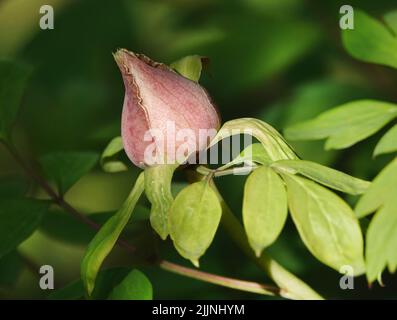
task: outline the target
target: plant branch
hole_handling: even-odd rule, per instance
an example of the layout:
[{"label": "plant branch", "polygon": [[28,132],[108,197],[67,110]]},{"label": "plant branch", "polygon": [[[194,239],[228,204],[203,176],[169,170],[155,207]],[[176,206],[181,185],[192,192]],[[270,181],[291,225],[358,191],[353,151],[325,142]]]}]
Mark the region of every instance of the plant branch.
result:
[{"label": "plant branch", "polygon": [[12,156],[24,171],[26,175],[32,178],[47,194],[58,206],[64,209],[70,213],[78,219],[84,223],[97,230],[101,227],[86,216],[80,213],[66,202],[50,185],[41,175],[28,164],[24,160],[15,147],[12,144],[4,143],[3,144]]},{"label": "plant branch", "polygon": [[[267,295],[280,295],[281,293],[280,289],[272,286],[259,283],[235,279],[221,276],[182,266],[165,260],[160,260],[155,262],[161,269],[201,281],[239,290]],[[96,230],[99,230],[101,226],[93,221],[88,217],[80,212],[67,202],[52,188],[48,182],[29,165],[24,160],[17,150],[13,145],[3,142],[5,147],[28,176],[32,178],[47,194],[53,201],[55,203],[83,223]],[[136,248],[127,242],[119,238],[116,243],[131,253],[136,251]]]},{"label": "plant branch", "polygon": [[222,286],[243,291],[266,295],[282,295],[281,291],[282,290],[276,287],[255,282],[247,281],[240,280],[217,275],[182,266],[164,260],[159,263],[160,268],[174,273],[192,278],[198,280]]}]

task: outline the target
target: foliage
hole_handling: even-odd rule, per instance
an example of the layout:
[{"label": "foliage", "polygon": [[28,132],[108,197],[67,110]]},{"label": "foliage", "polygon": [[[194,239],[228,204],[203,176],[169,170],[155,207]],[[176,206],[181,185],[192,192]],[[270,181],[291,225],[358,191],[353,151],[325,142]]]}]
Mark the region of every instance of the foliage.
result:
[{"label": "foliage", "polygon": [[217,196],[211,187],[208,180],[195,183],[187,187],[178,194],[170,209],[169,225],[170,229],[170,235],[174,243],[175,247],[182,256],[190,260],[194,265],[198,267],[199,263],[198,259],[203,255],[211,243],[213,239],[221,217],[222,210]]},{"label": "foliage", "polygon": [[168,213],[173,202],[173,198],[171,190],[171,186],[173,174],[176,167],[175,165],[158,165],[151,167],[145,168],[145,189],[146,195],[151,204],[151,213],[150,220],[153,227],[163,240],[165,240],[169,234],[168,221],[169,220]]},{"label": "foliage", "polygon": [[[37,30],[37,20],[28,19],[15,30],[15,15],[37,16],[36,8],[23,10],[16,4],[0,7],[0,29],[19,31],[0,34],[0,139],[3,147],[0,151],[0,297],[71,299],[234,298],[257,298],[243,285],[218,284],[248,292],[221,289],[188,279],[197,277],[198,268],[216,273],[262,281],[264,270],[287,298],[319,298],[318,294],[295,275],[307,280],[326,297],[380,297],[395,298],[394,275],[383,277],[390,290],[375,287],[369,292],[366,282],[381,282],[386,267],[391,275],[397,270],[396,239],[397,181],[397,107],[395,86],[397,63],[397,11],[374,10],[367,0],[359,3],[366,11],[355,8],[355,29],[341,31],[341,37],[331,37],[338,27],[336,18],[325,29],[320,26],[339,9],[335,3],[308,4],[301,1],[218,1],[201,3],[166,1],[88,1],[76,3],[58,0],[56,28],[50,32]],[[121,44],[161,61],[169,62],[176,73],[203,84],[214,98],[225,121],[209,147],[216,148],[237,129],[253,136],[255,143],[235,153],[232,161],[215,166],[159,166],[147,168],[141,173],[130,165],[125,155],[119,129],[122,100],[122,84],[110,54]],[[59,283],[70,283],[50,294],[37,291],[37,277],[21,277],[33,265],[54,264]],[[353,293],[336,289],[344,265],[352,265],[358,286]],[[176,261],[177,269],[169,270],[168,259]],[[336,49],[341,42],[346,50],[341,52]],[[168,270],[187,277],[171,276]],[[267,289],[255,293],[275,294]],[[97,14],[88,15],[94,5]],[[325,139],[325,149],[317,140]],[[65,50],[71,43],[76,50]],[[261,268],[252,269],[252,261]]]},{"label": "foliage", "polygon": [[47,154],[41,157],[40,162],[45,175],[47,176],[49,180],[53,180],[57,186],[60,194],[63,194],[85,174],[93,169],[98,159],[98,155],[92,152],[59,152]]},{"label": "foliage", "polygon": [[88,246],[86,254],[82,262],[81,269],[81,275],[88,294],[91,295],[95,285],[96,276],[103,261],[110,252],[115,244],[119,236],[129,220],[136,204],[143,191],[144,181],[144,176],[142,173],[138,178],[134,187],[119,211],[112,216],[95,236]]},{"label": "foliage", "polygon": [[[394,273],[397,267],[397,263],[395,251],[396,239],[394,235],[397,231],[395,221],[397,207],[395,187],[397,183],[396,159],[394,160],[382,170],[357,204],[355,211],[358,217],[362,218],[372,212],[377,211],[369,224],[366,236],[366,272],[368,281],[372,282],[377,279],[381,282],[381,274],[384,268],[388,265],[390,273]],[[286,130],[286,136],[295,139],[320,139],[327,138],[325,148],[334,149],[346,148],[372,135],[397,117],[397,105],[378,101],[360,100],[353,101],[320,114],[316,119],[307,121],[290,127]],[[396,11],[389,13],[385,16],[385,21],[390,29],[375,19],[358,10],[356,14],[356,32],[349,30],[343,31],[343,40],[346,50],[355,57],[364,61],[382,64],[397,68]],[[397,151],[396,124],[380,139],[374,150],[374,156]]]},{"label": "foliage", "polygon": [[385,17],[386,25],[379,21],[371,17],[364,12],[356,9],[355,16],[355,30],[346,29],[342,34],[343,43],[347,51],[354,57],[364,61],[386,65],[392,67],[397,68],[397,36],[395,26],[396,17],[391,14]]},{"label": "foliage", "polygon": [[115,158],[123,149],[122,140],[120,136],[119,136],[112,139],[104,150],[101,156],[100,161],[101,166],[104,171],[111,173],[119,172],[128,170],[127,165],[121,161]]},{"label": "foliage", "polygon": [[247,233],[248,239],[257,256],[261,255],[263,249],[269,246],[276,240],[284,226],[287,216],[287,197],[285,188],[281,179],[271,168],[264,166],[255,171],[249,176],[245,185],[243,206],[242,210],[245,229]]},{"label": "foliage", "polygon": [[374,211],[377,212],[373,218],[368,228],[367,235],[367,246],[366,250],[367,268],[367,274],[368,278],[371,282],[380,277],[382,271],[387,265],[392,273],[396,271],[396,253],[395,246],[397,241],[395,235],[396,229],[396,198],[397,192],[395,187],[397,182],[397,159],[394,159],[391,163],[387,165],[375,179],[372,185],[358,203],[355,209],[358,217],[363,217]]},{"label": "foliage", "polygon": [[337,149],[346,148],[370,136],[378,131],[388,123],[397,117],[397,105],[378,101],[361,100],[352,102],[335,108],[321,114],[315,119],[289,127],[285,132],[287,138],[300,140],[307,139],[322,139],[327,138],[325,149]]},{"label": "foliage", "polygon": [[44,201],[20,198],[4,198],[0,200],[0,244],[0,257],[2,257],[14,249],[18,247],[18,245],[30,236],[39,225],[48,207],[48,203]]}]

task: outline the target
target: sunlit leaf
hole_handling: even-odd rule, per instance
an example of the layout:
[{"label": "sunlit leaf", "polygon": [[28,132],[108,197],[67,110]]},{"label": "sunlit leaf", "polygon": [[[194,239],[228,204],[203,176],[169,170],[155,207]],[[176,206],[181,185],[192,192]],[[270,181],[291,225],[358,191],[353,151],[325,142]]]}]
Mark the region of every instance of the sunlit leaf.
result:
[{"label": "sunlit leaf", "polygon": [[397,105],[385,102],[370,100],[357,100],[332,109],[321,114],[315,119],[294,125],[286,129],[285,134],[288,139],[295,140],[315,140],[327,138],[325,149],[341,149],[349,147],[375,133],[393,119],[397,117]]},{"label": "sunlit leaf", "polygon": [[8,139],[11,132],[12,125],[14,124],[20,105],[23,93],[28,79],[31,73],[31,69],[26,65],[11,61],[0,60],[0,140],[4,139]]},{"label": "sunlit leaf", "polygon": [[119,153],[124,149],[121,136],[112,139],[106,147],[102,154],[100,159],[100,163],[104,171],[112,173],[129,170],[126,164],[116,158],[118,153]]},{"label": "sunlit leaf", "polygon": [[201,181],[192,184],[185,188],[178,194],[173,203],[170,212],[169,219],[170,235],[178,252],[185,258],[190,260],[194,265],[198,266],[198,260],[205,252],[210,245],[214,237],[220,221],[222,210],[217,195],[211,187],[208,181]]},{"label": "sunlit leaf", "polygon": [[187,56],[182,58],[177,61],[173,62],[170,66],[183,76],[193,81],[198,82],[200,78],[203,66],[203,61],[207,58],[197,55],[190,55],[192,56]]},{"label": "sunlit leaf", "polygon": [[30,199],[20,198],[0,198],[0,258],[15,248],[32,234],[36,230],[40,223],[49,206],[48,202]]},{"label": "sunlit leaf", "polygon": [[367,192],[362,196],[356,206],[355,211],[357,216],[361,218],[375,211],[383,205],[392,200],[395,196],[395,192],[397,184],[397,157],[392,162],[385,167],[374,180],[371,185]]},{"label": "sunlit leaf", "polygon": [[171,186],[171,189],[173,197],[176,197],[179,192],[183,190],[183,189],[189,185],[189,183],[185,182],[173,182]]},{"label": "sunlit leaf", "polygon": [[173,174],[178,165],[157,165],[155,166],[147,167],[144,172],[145,176],[145,192],[147,197],[151,204],[151,210],[150,221],[153,228],[160,236],[164,240],[166,239],[169,233],[168,222],[168,214],[173,201],[173,196],[171,190],[171,185]]},{"label": "sunlit leaf", "polygon": [[101,228],[89,245],[86,252],[81,265],[81,276],[88,295],[91,295],[95,285],[95,280],[99,270],[105,258],[109,254],[130,218],[136,204],[144,189],[144,175],[142,172],[137,179],[134,187],[118,212],[109,219]]},{"label": "sunlit leaf", "polygon": [[49,179],[54,180],[58,187],[60,193],[63,194],[79,180],[83,176],[93,169],[99,159],[98,154],[91,152],[57,152],[44,155],[40,160],[44,173]]},{"label": "sunlit leaf", "polygon": [[313,162],[301,160],[279,160],[270,166],[278,171],[292,174],[296,174],[298,173],[308,178],[331,188],[347,193],[355,195],[364,193],[370,185],[370,182],[356,178],[339,171]]},{"label": "sunlit leaf", "polygon": [[380,140],[376,146],[375,150],[374,151],[374,156],[381,155],[379,154],[391,153],[397,151],[397,125],[394,125]]},{"label": "sunlit leaf", "polygon": [[342,31],[342,35],[343,43],[347,51],[354,57],[360,60],[367,62],[375,63],[392,67],[397,68],[397,37],[384,24],[359,10],[355,9],[354,12],[354,30],[347,29]]},{"label": "sunlit leaf", "polygon": [[347,265],[353,267],[355,275],[359,275],[364,271],[363,248],[363,240],[359,224],[351,209],[340,197],[323,187],[312,181],[293,175],[283,173],[283,177],[287,185],[288,201],[290,210],[293,220],[304,243],[311,253],[319,260],[339,272],[342,266]]},{"label": "sunlit leaf", "polygon": [[367,277],[369,282],[373,282],[375,280],[380,278],[380,275],[385,267],[388,266],[391,273],[395,273],[397,266],[397,193],[394,189],[394,197],[377,211],[370,223],[366,236],[366,257]]},{"label": "sunlit leaf", "polygon": [[382,170],[374,180],[367,192],[361,197],[355,208],[356,215],[361,218],[375,211],[376,212],[368,227],[366,238],[366,255],[367,277],[370,283],[380,278],[383,269],[388,265],[390,272],[395,272],[397,264],[396,246],[397,242],[397,226],[396,212],[397,208],[397,188],[397,158],[396,158]]},{"label": "sunlit leaf", "polygon": [[153,289],[151,284],[147,277],[139,270],[134,269],[113,289],[109,296],[109,300],[151,300],[153,297]]},{"label": "sunlit leaf", "polygon": [[246,182],[244,190],[243,211],[242,209],[244,225],[249,242],[251,246],[254,250],[257,256],[260,256],[262,250],[272,244],[278,237],[285,223],[287,216],[287,197],[285,188],[281,179],[270,167],[262,166],[250,174]]},{"label": "sunlit leaf", "polygon": [[278,131],[268,124],[260,120],[252,118],[242,118],[229,121],[224,124],[210,143],[210,147],[214,145],[221,140],[233,135],[242,134],[248,134],[253,136],[258,139],[263,146],[270,159],[274,161],[282,159],[295,159],[298,157]]},{"label": "sunlit leaf", "polygon": [[237,157],[230,162],[217,169],[219,170],[223,170],[233,166],[238,165],[245,163],[252,164],[259,164],[263,165],[271,163],[272,161],[261,143],[253,143],[245,148]]}]

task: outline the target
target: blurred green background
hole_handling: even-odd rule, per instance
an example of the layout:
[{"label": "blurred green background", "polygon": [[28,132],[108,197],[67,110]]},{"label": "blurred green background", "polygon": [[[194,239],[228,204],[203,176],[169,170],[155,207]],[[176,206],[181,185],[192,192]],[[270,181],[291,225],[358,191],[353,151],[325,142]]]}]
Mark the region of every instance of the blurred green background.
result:
[{"label": "blurred green background", "polygon": [[[143,53],[155,60],[169,63],[187,54],[199,54],[210,58],[210,64],[204,73],[201,82],[208,90],[219,108],[223,121],[240,117],[256,117],[268,122],[281,131],[288,125],[310,118],[336,105],[359,98],[380,98],[387,101],[397,101],[397,73],[387,68],[358,62],[349,56],[342,47],[339,26],[339,8],[346,1],[262,0],[78,0],[2,0],[0,4],[0,58],[14,58],[33,66],[33,72],[23,101],[14,135],[18,147],[26,157],[39,157],[51,151],[91,150],[100,153],[112,137],[120,134],[120,117],[124,94],[122,80],[111,53],[120,47]],[[0,298],[43,299],[50,293],[38,287],[38,266],[49,264],[55,268],[55,288],[60,288],[79,277],[80,262],[86,246],[93,234],[90,230],[66,215],[60,215],[59,220],[47,214],[41,227],[15,251],[0,259]],[[290,220],[280,238],[269,250],[283,265],[301,277],[327,298],[397,298],[397,278],[384,273],[384,289],[375,284],[369,289],[364,276],[355,280],[355,290],[340,290],[339,284],[340,275],[315,260],[303,246]],[[138,170],[132,167],[127,173],[105,174],[98,168],[84,177],[65,195],[68,201],[85,213],[113,211],[119,207],[135,180]],[[371,179],[391,158],[386,156],[372,159],[372,150],[382,133],[345,151],[324,152],[322,142],[301,142],[293,144],[302,158],[326,164],[362,178]],[[139,266],[152,282],[156,299],[199,298],[249,298],[260,299],[264,297],[223,288],[181,277],[153,267]],[[228,276],[263,282],[270,282],[235,246],[220,227],[212,245],[200,262],[203,270]],[[0,182],[10,192],[19,192],[29,187],[23,182],[20,170],[4,149],[0,148]],[[240,214],[244,177],[224,177],[217,180],[224,196],[236,214]],[[350,0],[349,4],[377,17],[397,7],[396,0]],[[44,4],[54,5],[55,13],[55,30],[39,29],[39,7]],[[152,232],[143,224],[131,232],[131,241],[146,250],[152,241]],[[117,247],[106,262],[106,266],[133,266],[136,260]],[[171,242],[159,243],[161,255],[181,264],[189,265],[175,253]]]}]

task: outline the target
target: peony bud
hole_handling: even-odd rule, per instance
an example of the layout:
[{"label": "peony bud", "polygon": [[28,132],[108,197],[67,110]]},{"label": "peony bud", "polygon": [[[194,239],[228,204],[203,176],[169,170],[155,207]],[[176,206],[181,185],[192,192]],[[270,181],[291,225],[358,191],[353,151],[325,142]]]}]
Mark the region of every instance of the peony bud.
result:
[{"label": "peony bud", "polygon": [[[220,121],[218,114],[207,93],[199,84],[180,75],[166,65],[155,62],[143,55],[120,49],[113,55],[121,71],[125,87],[125,95],[123,108],[121,129],[124,148],[131,161],[140,168],[149,165],[144,151],[155,142],[157,155],[170,159],[169,155],[185,143],[175,135],[171,138],[167,132],[168,124],[173,122],[176,135],[179,131],[188,129],[192,132],[195,140],[194,150],[189,149],[189,154],[206,149],[208,141],[200,138],[200,130],[215,131],[219,129]],[[150,134],[150,139],[146,139],[149,131],[156,130],[157,134]],[[163,147],[173,145],[173,149]]]}]

